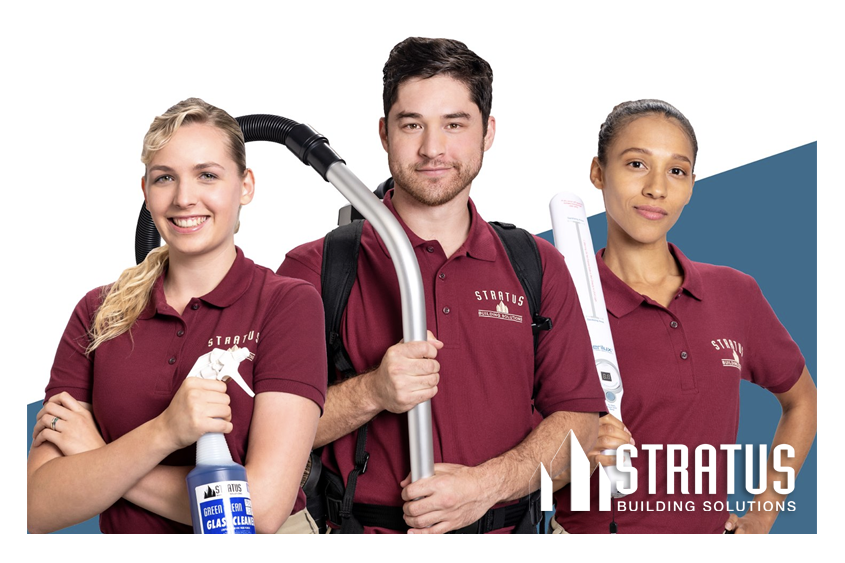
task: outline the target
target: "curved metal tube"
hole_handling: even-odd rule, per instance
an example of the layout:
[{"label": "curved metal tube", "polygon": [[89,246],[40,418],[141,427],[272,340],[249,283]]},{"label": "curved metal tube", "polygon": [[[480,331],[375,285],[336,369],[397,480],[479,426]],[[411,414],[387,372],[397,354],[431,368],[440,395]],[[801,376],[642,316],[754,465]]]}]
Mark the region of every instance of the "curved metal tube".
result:
[{"label": "curved metal tube", "polygon": [[[327,178],[350,203],[369,221],[385,243],[396,270],[400,288],[403,332],[405,342],[427,340],[424,290],[418,262],[413,248],[401,225],[383,204],[348,168],[343,162],[337,162],[328,167]],[[411,475],[413,481],[433,475],[433,449],[431,408],[430,401],[424,401],[408,411],[409,440],[411,461]]]}]

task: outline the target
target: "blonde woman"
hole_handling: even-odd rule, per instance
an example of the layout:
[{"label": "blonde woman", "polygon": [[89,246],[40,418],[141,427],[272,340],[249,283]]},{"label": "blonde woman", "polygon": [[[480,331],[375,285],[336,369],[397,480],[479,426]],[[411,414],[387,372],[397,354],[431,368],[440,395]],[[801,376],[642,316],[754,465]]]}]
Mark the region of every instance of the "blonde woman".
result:
[{"label": "blonde woman", "polygon": [[[124,271],[115,283],[89,292],[76,306],[59,345],[28,459],[28,531],[37,533],[58,530],[100,514],[100,530],[113,533],[163,533],[192,531],[185,477],[195,464],[195,441],[206,432],[224,432],[234,460],[246,466],[257,532],[275,533],[291,516],[308,530],[304,497],[299,486],[324,402],[327,380],[320,294],[309,284],[277,275],[246,258],[234,242],[240,207],[251,202],[254,192],[253,172],[246,167],[243,135],[236,121],[225,112],[198,99],[187,99],[154,120],[144,140],[142,188],[146,204],[166,245],[151,252],[142,264]],[[254,400],[236,386],[217,381],[186,377],[198,358],[216,348],[226,349],[246,346],[255,357],[240,364],[239,373],[256,395]]]}]

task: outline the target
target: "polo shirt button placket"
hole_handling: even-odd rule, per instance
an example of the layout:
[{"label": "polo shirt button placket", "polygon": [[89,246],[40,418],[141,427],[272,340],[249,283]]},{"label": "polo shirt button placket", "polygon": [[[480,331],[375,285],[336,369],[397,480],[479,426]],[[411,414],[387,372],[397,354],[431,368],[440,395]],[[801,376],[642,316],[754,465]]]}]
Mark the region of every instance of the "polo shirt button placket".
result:
[{"label": "polo shirt button placket", "polygon": [[450,308],[448,307],[444,307],[442,310],[444,314],[449,314],[450,312]]},{"label": "polo shirt button placket", "polygon": [[446,274],[442,272],[441,271],[438,276],[440,280],[445,280],[446,276]]},{"label": "polo shirt button placket", "polygon": [[199,309],[200,306],[198,302],[197,304],[196,302],[192,304],[191,309],[195,311]]},{"label": "polo shirt button placket", "polygon": [[674,329],[678,328],[679,324],[678,322],[673,320],[673,321],[670,322],[670,327]]},{"label": "polo shirt button placket", "polygon": [[183,329],[181,329],[176,332],[177,337],[181,337],[184,336],[185,332]]},{"label": "polo shirt button placket", "polygon": [[685,351],[682,351],[680,354],[681,359],[684,360],[688,359],[689,354]]}]

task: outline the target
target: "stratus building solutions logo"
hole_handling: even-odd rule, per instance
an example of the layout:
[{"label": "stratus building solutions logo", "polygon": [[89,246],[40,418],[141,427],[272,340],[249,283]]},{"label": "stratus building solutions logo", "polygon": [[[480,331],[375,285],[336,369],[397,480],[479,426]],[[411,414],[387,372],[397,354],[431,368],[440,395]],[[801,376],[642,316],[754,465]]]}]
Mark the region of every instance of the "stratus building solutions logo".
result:
[{"label": "stratus building solutions logo", "polygon": [[[590,463],[574,432],[570,431],[547,466],[541,462],[529,480],[528,491],[533,490],[539,473],[541,510],[546,512],[554,509],[552,475],[556,475],[569,468],[570,507],[572,511],[590,511]],[[670,444],[665,446],[667,453],[667,495],[690,494],[690,472],[694,479],[694,495],[704,494],[704,475],[708,475],[707,494],[715,495],[717,482],[717,449],[714,445],[702,444],[695,449],[693,467],[689,462],[689,448],[681,444]],[[753,445],[745,445],[745,490],[756,496],[767,490],[767,446],[761,443],[756,461]],[[773,459],[774,470],[784,476],[784,480],[773,479],[773,488],[777,493],[787,495],[795,489],[795,469],[783,465],[783,457],[791,458],[795,456],[794,448],[787,444],[780,444],[774,448]],[[623,496],[633,494],[638,489],[638,472],[636,466],[626,467],[622,461],[624,452],[628,452],[633,459],[638,456],[638,448],[629,444],[618,447],[616,470],[625,477],[616,481],[617,489]],[[751,508],[762,510],[795,511],[795,501],[764,502],[758,507],[752,502],[743,501],[735,506],[728,502],[718,501],[704,501],[702,510],[742,512]],[[638,501],[635,507],[628,506],[625,500],[616,498],[617,511],[693,511],[697,509],[693,501],[668,503],[658,500],[653,508],[648,501]],[[665,449],[663,444],[644,444],[639,447],[648,454],[648,495],[656,494],[657,457],[656,452]],[[744,448],[739,444],[722,444],[718,449],[727,453],[726,481],[728,495],[736,492],[735,474],[735,454]],[[599,486],[599,511],[611,511],[611,483],[607,474],[601,466],[598,473]],[[675,491],[675,474],[680,475],[680,491]],[[755,465],[758,471],[755,480]]]},{"label": "stratus building solutions logo", "polygon": [[740,342],[730,339],[715,339],[711,341],[711,345],[717,350],[725,350],[730,352],[733,357],[731,358],[721,360],[724,367],[732,367],[741,370],[741,357],[744,353],[744,348]]},{"label": "stratus building solutions logo", "polygon": [[525,296],[506,291],[486,290],[477,290],[475,294],[477,301],[498,301],[494,310],[479,309],[478,313],[478,317],[499,319],[509,321],[523,323],[523,315],[511,314],[509,311],[508,303],[518,306],[523,306]]}]

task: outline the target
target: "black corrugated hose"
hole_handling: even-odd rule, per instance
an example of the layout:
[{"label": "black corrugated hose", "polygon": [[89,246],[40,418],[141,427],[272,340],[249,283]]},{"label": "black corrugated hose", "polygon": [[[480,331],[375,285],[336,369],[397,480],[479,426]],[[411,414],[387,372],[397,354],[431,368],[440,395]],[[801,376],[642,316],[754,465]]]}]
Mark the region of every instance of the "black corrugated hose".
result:
[{"label": "black corrugated hose", "polygon": [[[261,114],[255,114],[236,118],[244,134],[245,142],[258,141],[268,141],[283,144],[304,163],[311,166],[327,181],[327,173],[330,166],[337,162],[345,162],[329,147],[328,140],[309,126],[280,116]],[[161,238],[146,207],[143,203],[136,228],[135,247],[136,264],[142,262],[149,252],[161,245]]]}]

